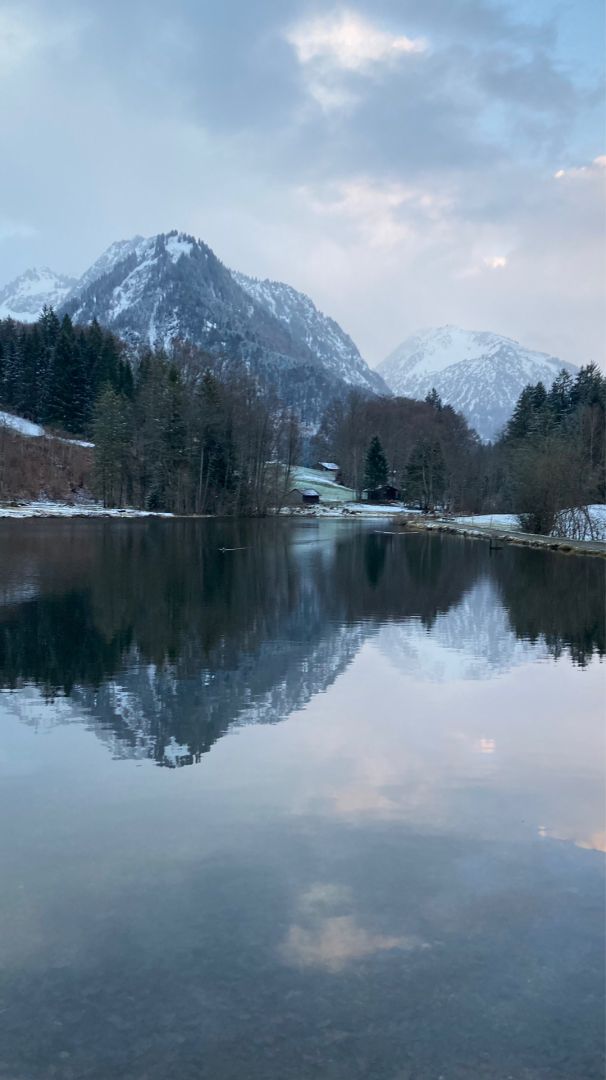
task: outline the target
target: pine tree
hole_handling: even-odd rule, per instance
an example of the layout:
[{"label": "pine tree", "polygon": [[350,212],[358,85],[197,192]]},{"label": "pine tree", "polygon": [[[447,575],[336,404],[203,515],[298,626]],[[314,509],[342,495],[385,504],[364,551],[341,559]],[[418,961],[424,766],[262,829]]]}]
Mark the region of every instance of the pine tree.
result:
[{"label": "pine tree", "polygon": [[53,377],[55,348],[60,331],[60,323],[53,309],[45,305],[37,323],[41,341],[41,349],[39,357],[38,382],[38,415],[36,419],[41,423],[45,423],[49,419]]},{"label": "pine tree", "polygon": [[599,405],[604,408],[606,392],[606,380],[602,375],[594,362],[580,369],[576,377],[572,393],[573,402],[574,406],[585,405]]},{"label": "pine tree", "polygon": [[21,356],[21,369],[18,384],[18,394],[14,404],[18,413],[35,421],[39,419],[40,411],[39,407],[41,390],[40,379],[40,371],[43,348],[38,326],[34,325],[23,329],[19,341],[19,345]]},{"label": "pine tree", "polygon": [[369,494],[377,491],[386,484],[388,475],[388,466],[385,454],[379,438],[375,435],[370,442],[365,459],[364,481]]},{"label": "pine tree", "polygon": [[182,509],[181,503],[183,495],[184,473],[186,458],[186,446],[185,399],[182,382],[178,371],[174,365],[170,365],[167,375],[164,424],[164,497],[167,508],[173,510]]},{"label": "pine tree", "polygon": [[2,402],[9,411],[17,411],[21,396],[21,378],[23,363],[23,359],[20,341],[15,334],[9,341],[3,365],[3,381],[1,391]]},{"label": "pine tree", "polygon": [[433,387],[429,394],[425,397],[425,402],[430,405],[438,411],[441,411],[443,408],[443,404],[442,400],[435,387]]},{"label": "pine tree", "polygon": [[522,391],[515,406],[511,417],[506,426],[504,438],[508,443],[526,438],[532,430],[534,413],[534,393],[535,389],[532,385],[528,385]]},{"label": "pine tree", "polygon": [[553,427],[561,426],[570,414],[573,407],[572,396],[574,381],[570,373],[563,369],[555,379],[547,396],[547,406]]},{"label": "pine tree", "polygon": [[130,406],[126,399],[120,395],[111,386],[106,386],[100,395],[95,406],[93,421],[93,434],[95,446],[95,481],[98,493],[105,506],[124,505],[130,484],[131,424]]},{"label": "pine tree", "polygon": [[54,351],[52,374],[48,410],[48,421],[60,426],[70,433],[83,433],[86,404],[86,380],[83,359],[69,315],[64,315]]}]

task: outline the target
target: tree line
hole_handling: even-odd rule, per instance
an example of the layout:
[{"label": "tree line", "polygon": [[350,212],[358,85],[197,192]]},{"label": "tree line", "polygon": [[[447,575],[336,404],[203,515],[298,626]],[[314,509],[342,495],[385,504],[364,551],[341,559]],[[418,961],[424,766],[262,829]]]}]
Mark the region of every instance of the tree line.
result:
[{"label": "tree line", "polygon": [[593,363],[580,369],[575,377],[563,369],[549,390],[540,382],[523,390],[495,451],[498,456],[503,501],[519,514],[521,526],[528,531],[547,534],[556,530],[572,537],[592,535],[592,523],[586,509],[589,504],[606,502],[606,380]]},{"label": "tree line", "polygon": [[151,510],[185,513],[263,513],[271,505],[279,505],[285,497],[289,467],[296,462],[300,449],[297,417],[273,396],[262,393],[243,365],[226,364],[184,344],[176,344],[170,357],[160,351],[145,350],[129,356],[123,343],[95,320],[88,326],[74,326],[68,314],[59,319],[51,308],[45,308],[35,324],[20,324],[11,319],[0,320],[0,407],[65,434],[91,439],[94,443],[94,492],[108,506],[131,505]]},{"label": "tree line", "polygon": [[10,319],[0,320],[0,404],[7,410],[38,423],[58,428],[69,434],[83,436],[91,433],[95,405],[102,388],[110,386],[118,393],[130,398],[133,392],[133,374],[122,343],[110,332],[101,328],[96,319],[88,326],[74,326],[68,315],[58,318],[52,308],[45,307],[36,323],[23,324]]},{"label": "tree line", "polygon": [[197,354],[193,365],[191,351],[177,352],[174,358],[147,350],[140,358],[134,374],[133,394],[128,396],[107,385],[102,391],[95,406],[92,432],[95,445],[95,469],[98,494],[108,506],[129,504],[150,510],[183,513],[262,514],[271,507],[280,506],[287,494],[289,471],[298,459],[300,442],[298,421],[294,413],[267,395],[262,395],[246,371],[222,373],[212,369],[210,359]]},{"label": "tree line", "polygon": [[371,498],[399,497],[425,511],[438,509],[470,513],[518,513],[524,529],[547,533],[565,524],[567,535],[586,535],[591,526],[585,509],[590,503],[606,501],[605,462],[606,381],[594,364],[583,368],[574,376],[563,370],[548,391],[542,383],[525,387],[500,438],[492,445],[483,444],[464,418],[433,391],[423,400],[371,397],[357,390],[329,402],[317,433],[303,445],[296,412],[262,389],[241,363],[210,356],[183,342],[173,342],[171,354],[147,349],[135,354],[95,320],[88,326],[75,326],[66,314],[60,320],[51,308],[45,308],[37,322],[29,325],[0,319],[0,407],[53,429],[94,442],[94,490],[107,506],[131,505],[153,510],[187,513],[261,513],[282,503],[288,492],[290,467],[302,461],[338,461],[344,484]]},{"label": "tree line", "polygon": [[371,398],[353,390],[345,400],[336,400],[329,405],[314,443],[314,456],[339,462],[344,482],[353,488],[360,498],[364,493],[381,495],[382,488],[391,487],[408,503],[427,511],[439,507],[458,509],[477,501],[482,448],[478,437],[461,414],[442,402],[438,394],[433,390],[423,402],[406,398]]},{"label": "tree line", "polygon": [[425,512],[437,509],[469,513],[517,513],[522,529],[547,534],[557,529],[572,537],[592,536],[593,527],[587,506],[606,501],[606,380],[594,364],[581,368],[575,376],[563,370],[548,391],[542,383],[527,386],[520,395],[508,424],[494,444],[482,444],[463,416],[441,400],[434,389],[423,402],[404,398],[369,398],[353,390],[347,399],[330,403],[314,442],[316,458],[335,460],[341,465],[343,482],[371,498],[393,493]]}]

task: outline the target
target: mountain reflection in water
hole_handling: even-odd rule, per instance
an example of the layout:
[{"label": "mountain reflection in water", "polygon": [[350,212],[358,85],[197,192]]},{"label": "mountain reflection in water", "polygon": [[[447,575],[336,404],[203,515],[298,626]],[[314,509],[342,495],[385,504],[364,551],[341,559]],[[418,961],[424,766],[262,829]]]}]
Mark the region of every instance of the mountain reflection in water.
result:
[{"label": "mountain reflection in water", "polygon": [[[453,678],[458,671],[470,679],[487,677],[529,658],[569,653],[576,664],[585,665],[594,652],[604,656],[603,567],[599,560],[572,558],[510,548],[493,555],[484,544],[427,535],[404,536],[381,528],[310,522],[126,522],[13,523],[0,527],[0,687],[13,689],[32,683],[49,703],[62,694],[118,756],[142,756],[168,766],[196,763],[233,724],[276,723],[331,685],[371,636],[378,635],[381,648],[394,664],[431,680]],[[62,722],[71,711],[60,709]]]}]

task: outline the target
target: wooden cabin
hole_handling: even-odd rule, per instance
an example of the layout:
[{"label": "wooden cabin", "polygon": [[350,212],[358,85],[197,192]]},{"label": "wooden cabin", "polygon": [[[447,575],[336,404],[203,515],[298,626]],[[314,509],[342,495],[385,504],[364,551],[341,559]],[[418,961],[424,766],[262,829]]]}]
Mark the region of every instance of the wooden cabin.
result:
[{"label": "wooden cabin", "polygon": [[291,505],[314,505],[320,503],[320,495],[318,491],[312,488],[294,488],[290,491],[287,502]]},{"label": "wooden cabin", "polygon": [[335,462],[317,462],[317,469],[328,474],[333,481],[340,482],[340,467]]},{"label": "wooden cabin", "polygon": [[377,489],[371,490],[366,489],[363,493],[363,498],[369,502],[382,503],[397,501],[401,499],[401,493],[399,489],[392,485],[386,484]]}]

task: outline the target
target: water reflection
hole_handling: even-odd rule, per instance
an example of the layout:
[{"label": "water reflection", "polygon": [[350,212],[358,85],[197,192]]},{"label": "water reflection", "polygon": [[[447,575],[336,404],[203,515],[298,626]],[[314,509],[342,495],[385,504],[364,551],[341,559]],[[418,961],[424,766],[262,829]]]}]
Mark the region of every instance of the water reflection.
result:
[{"label": "water reflection", "polygon": [[[442,1075],[463,1080],[600,1080],[603,1074],[604,787],[601,666],[590,659],[603,650],[601,563],[540,554],[509,550],[492,557],[484,546],[450,538],[390,535],[388,530],[308,523],[28,523],[0,527],[0,816],[8,825],[0,836],[0,1076],[31,1080],[241,1080],[435,1080]],[[204,768],[152,768],[197,762],[205,753]]]},{"label": "water reflection", "polygon": [[368,639],[378,634],[380,648],[400,669],[430,682],[489,678],[527,660],[569,653],[580,666],[595,652],[604,655],[603,566],[600,561],[509,549],[493,556],[484,545],[433,536],[406,536],[374,528],[344,527],[334,523],[208,522],[200,523],[32,522],[0,526],[0,686],[13,689],[33,684],[50,704],[60,695],[73,702],[74,716],[87,722],[118,756],[149,757],[168,767],[196,762],[233,724],[272,723],[284,718],[330,686]]}]

